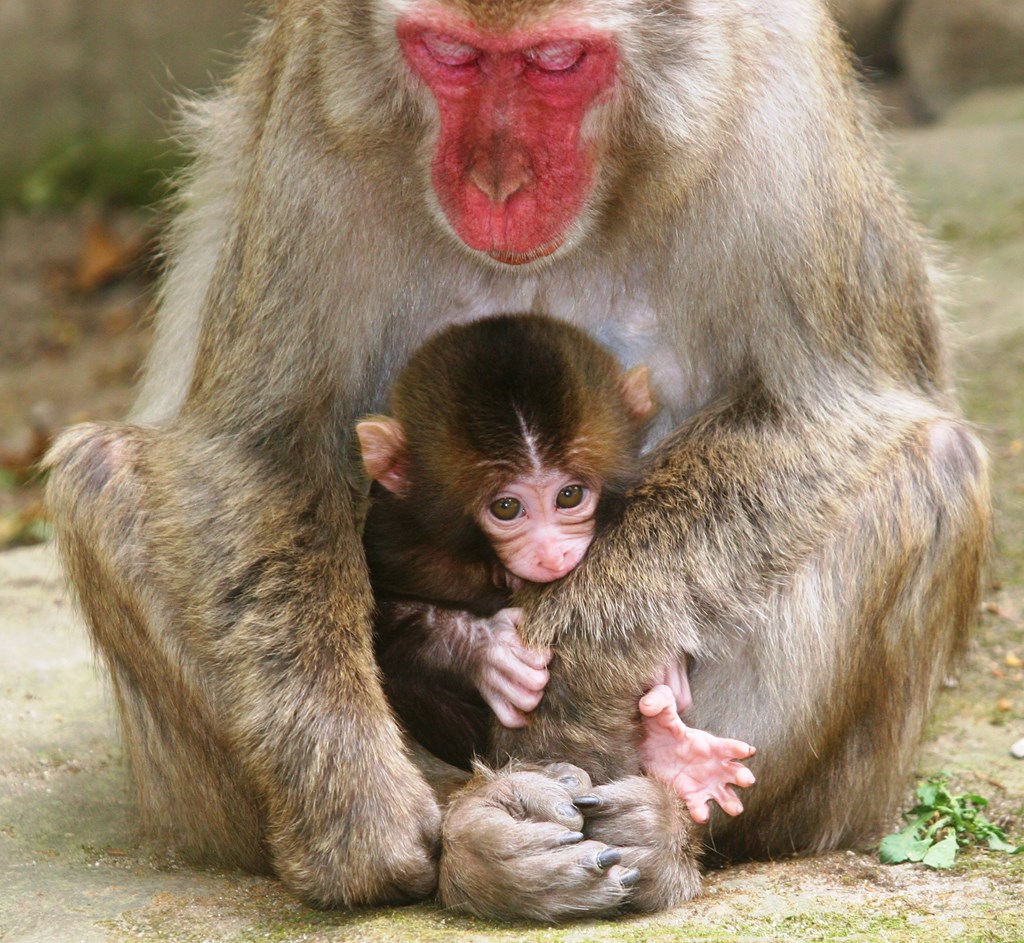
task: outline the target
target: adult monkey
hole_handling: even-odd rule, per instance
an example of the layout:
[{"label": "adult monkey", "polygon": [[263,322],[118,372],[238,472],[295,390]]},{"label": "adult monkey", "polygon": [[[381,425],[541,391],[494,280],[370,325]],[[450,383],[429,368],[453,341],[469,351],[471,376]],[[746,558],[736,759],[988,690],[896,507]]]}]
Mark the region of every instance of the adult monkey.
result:
[{"label": "adult monkey", "polygon": [[668,906],[696,893],[693,848],[681,805],[635,769],[636,697],[680,650],[693,659],[691,724],[758,744],[757,785],[738,820],[713,822],[709,840],[726,855],[763,855],[828,848],[866,836],[891,809],[939,680],[963,643],[975,604],[988,512],[983,452],[954,414],[922,244],[880,167],[869,117],[832,24],[813,0],[531,0],[279,0],[225,91],[195,111],[197,160],[174,236],[158,334],[136,426],[88,426],[69,431],[54,448],[51,501],[66,561],[112,675],[136,777],[147,805],[217,858],[252,866],[269,863],[298,894],[325,905],[422,896],[433,886],[437,806],[399,744],[370,655],[370,600],[357,532],[361,503],[347,434],[357,417],[379,407],[394,369],[441,324],[504,310],[541,310],[587,327],[629,363],[649,364],[664,421],[649,473],[620,526],[593,544],[586,565],[527,601],[526,638],[558,649],[545,696],[528,730],[502,736],[502,748],[523,759],[576,761],[604,783],[581,846],[558,774],[504,772],[478,779],[447,814],[441,868],[444,899],[486,913],[542,916]]}]

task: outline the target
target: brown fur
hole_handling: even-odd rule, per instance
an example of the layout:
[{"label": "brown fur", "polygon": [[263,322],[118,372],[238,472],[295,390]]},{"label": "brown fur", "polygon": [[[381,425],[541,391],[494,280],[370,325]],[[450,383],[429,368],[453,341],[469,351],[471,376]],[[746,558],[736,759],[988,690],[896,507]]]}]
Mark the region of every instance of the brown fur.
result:
[{"label": "brown fur", "polygon": [[402,467],[403,487],[396,493],[375,486],[363,534],[377,610],[375,629],[376,650],[388,699],[409,733],[440,757],[467,770],[473,755],[486,753],[486,733],[492,714],[472,683],[471,673],[483,636],[489,634],[486,620],[512,601],[501,563],[477,522],[477,515],[502,490],[522,475],[556,469],[602,493],[595,520],[606,527],[620,512],[627,488],[637,480],[642,433],[653,409],[630,402],[623,389],[624,377],[614,357],[583,332],[563,322],[536,315],[505,315],[450,327],[419,348],[399,376],[391,393],[391,422],[398,422],[405,442],[400,454],[389,456]]},{"label": "brown fur", "polygon": [[[647,416],[634,416],[622,392],[622,372],[614,357],[579,330],[550,318],[533,315],[505,315],[454,327],[436,336],[415,353],[399,377],[391,396],[391,413],[405,430],[410,489],[400,499],[429,538],[440,542],[465,530],[467,543],[484,539],[472,517],[485,502],[538,460],[545,469],[557,469],[600,487],[605,508],[620,505],[625,491],[634,483]],[[415,567],[399,579],[415,580]]]},{"label": "brown fur", "polygon": [[487,30],[502,32],[528,27],[556,11],[563,5],[562,0],[450,0],[449,6],[478,27]]},{"label": "brown fur", "polygon": [[[648,362],[662,409],[654,466],[620,524],[596,540],[584,565],[531,602],[524,633],[558,649],[550,683],[532,726],[498,744],[512,756],[581,762],[608,793],[586,827],[622,846],[622,867],[644,867],[639,885],[579,854],[544,797],[572,795],[554,779],[513,772],[476,779],[448,809],[443,841],[444,899],[467,907],[467,887],[493,887],[485,912],[545,917],[670,906],[696,893],[691,834],[655,782],[617,778],[635,772],[636,703],[654,667],[687,652],[692,662],[692,724],[757,744],[756,784],[737,820],[713,820],[706,841],[728,856],[814,851],[864,840],[892,813],[939,680],[966,643],[989,526],[984,455],[952,403],[924,245],[881,166],[869,112],[823,5],[795,0],[627,4],[618,92],[587,123],[602,163],[582,227],[558,256],[524,269],[502,269],[463,250],[439,221],[427,196],[435,106],[402,69],[392,25],[365,0],[280,0],[233,82],[193,114],[197,160],[171,246],[162,313],[136,426],[79,426],[56,444],[49,494],[64,559],[113,680],[136,781],[148,809],[218,860],[274,869],[300,896],[324,905],[423,897],[434,884],[439,811],[389,717],[371,652],[370,596],[359,536],[361,497],[342,430],[381,405],[396,366],[439,326],[490,311],[538,309],[587,327],[629,363]],[[534,800],[524,815],[466,824],[481,809],[508,810],[509,779]],[[552,877],[539,901],[520,894],[538,868]]]}]

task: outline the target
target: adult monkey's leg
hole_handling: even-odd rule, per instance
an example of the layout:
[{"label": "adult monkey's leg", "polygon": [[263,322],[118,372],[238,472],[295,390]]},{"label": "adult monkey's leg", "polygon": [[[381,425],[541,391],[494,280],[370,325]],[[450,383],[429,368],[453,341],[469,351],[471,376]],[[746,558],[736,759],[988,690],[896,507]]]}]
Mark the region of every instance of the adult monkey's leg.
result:
[{"label": "adult monkey's leg", "polygon": [[[317,904],[354,904],[415,899],[428,895],[437,879],[433,854],[440,818],[433,795],[407,757],[381,691],[369,643],[369,595],[345,485],[322,492],[295,477],[276,481],[270,463],[255,468],[239,453],[222,462],[224,449],[241,451],[239,444],[204,442],[183,422],[159,431],[112,425],[76,426],[61,437],[51,453],[49,496],[63,559],[76,588],[95,643],[110,670],[135,780],[145,809],[195,853],[247,868],[274,869],[296,893]],[[205,580],[196,579],[196,560],[205,561]]]},{"label": "adult monkey's leg", "polygon": [[[745,813],[734,819],[716,815],[705,838],[712,851],[744,858],[816,851],[864,840],[892,813],[939,681],[962,649],[976,609],[979,573],[988,535],[988,496],[982,450],[966,428],[918,400],[915,415],[851,408],[812,428],[803,417],[781,416],[751,433],[741,419],[750,402],[699,419],[664,450],[618,531],[593,546],[586,564],[540,599],[533,613],[534,642],[557,648],[545,697],[525,731],[499,731],[499,750],[522,758],[560,758],[591,770],[600,802],[584,828],[587,837],[621,847],[623,866],[639,867],[642,875],[629,903],[640,909],[660,909],[694,896],[692,826],[659,785],[643,778],[618,779],[637,768],[637,698],[665,660],[681,650],[694,655],[692,724],[755,744],[757,785],[744,794]],[[489,868],[504,874],[502,909],[514,909],[519,887],[514,862],[500,857],[506,838],[496,831],[492,847],[446,846],[441,892],[456,905]],[[501,779],[477,781],[449,811],[447,833],[478,804],[500,802]]]},{"label": "adult monkey's leg", "polygon": [[[710,662],[694,679],[694,721],[737,726],[756,701],[744,700],[744,689],[753,682],[766,689],[752,734],[768,753],[756,767],[759,781],[740,821],[718,820],[711,834],[711,848],[729,858],[772,857],[793,851],[813,852],[871,841],[888,822],[907,787],[907,779],[936,694],[948,672],[955,670],[977,616],[981,572],[990,539],[990,506],[985,454],[965,425],[949,418],[929,417],[902,426],[883,453],[882,462],[860,481],[836,516],[832,531],[794,570],[786,592],[772,599],[769,621],[779,632],[765,634],[759,648],[766,663],[760,670],[749,663],[750,651],[736,650],[737,661]],[[781,710],[785,725],[772,724]]]}]

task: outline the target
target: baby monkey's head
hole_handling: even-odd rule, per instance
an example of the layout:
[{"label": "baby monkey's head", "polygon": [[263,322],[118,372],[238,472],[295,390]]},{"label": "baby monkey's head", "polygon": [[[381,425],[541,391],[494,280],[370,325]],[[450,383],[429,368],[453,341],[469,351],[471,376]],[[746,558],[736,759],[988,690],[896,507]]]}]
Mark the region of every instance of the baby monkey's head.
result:
[{"label": "baby monkey's head", "polygon": [[644,430],[655,409],[645,366],[623,371],[613,356],[585,333],[568,324],[541,315],[504,315],[451,327],[432,338],[415,353],[395,385],[391,399],[392,416],[373,416],[356,425],[363,461],[369,476],[404,503],[426,532],[452,536],[469,521],[483,532],[504,568],[518,580],[545,584],[566,575],[583,559],[599,523],[611,513],[635,478]]}]

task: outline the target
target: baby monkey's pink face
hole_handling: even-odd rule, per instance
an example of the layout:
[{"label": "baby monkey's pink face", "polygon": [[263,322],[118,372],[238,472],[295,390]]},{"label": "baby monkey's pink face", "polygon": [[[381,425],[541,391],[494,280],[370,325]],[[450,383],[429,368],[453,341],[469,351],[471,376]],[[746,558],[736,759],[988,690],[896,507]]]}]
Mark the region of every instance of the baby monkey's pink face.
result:
[{"label": "baby monkey's pink face", "polygon": [[514,576],[526,582],[545,583],[559,579],[574,569],[584,557],[594,535],[594,516],[600,494],[599,489],[585,484],[569,475],[556,471],[546,471],[539,474],[520,477],[501,490],[478,515],[478,521],[504,567]]}]

